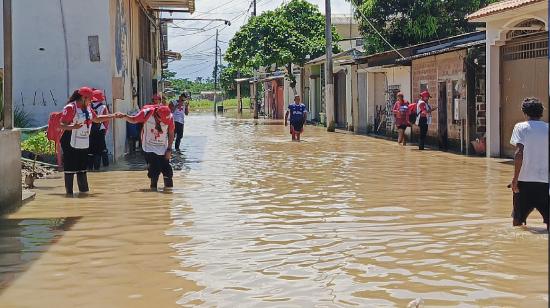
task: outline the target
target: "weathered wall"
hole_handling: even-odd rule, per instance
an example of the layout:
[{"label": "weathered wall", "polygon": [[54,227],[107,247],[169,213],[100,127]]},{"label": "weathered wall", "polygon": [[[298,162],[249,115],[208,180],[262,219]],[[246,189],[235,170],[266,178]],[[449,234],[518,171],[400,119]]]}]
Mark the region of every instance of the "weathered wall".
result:
[{"label": "weathered wall", "polygon": [[20,159],[21,155],[20,146],[20,133],[18,132],[4,130],[6,131],[0,131],[0,181],[0,213],[5,213],[20,206],[22,195],[21,172],[21,163]]},{"label": "weathered wall", "polygon": [[[419,97],[421,90],[421,84],[426,84],[427,88],[431,95],[430,104],[437,107],[438,96],[437,98],[438,93],[437,78],[437,66],[436,57],[432,56],[412,61],[412,86],[411,84],[412,97],[415,97],[410,102],[415,102]],[[428,134],[430,136],[437,136],[437,111],[432,114],[432,124],[429,125]]]}]

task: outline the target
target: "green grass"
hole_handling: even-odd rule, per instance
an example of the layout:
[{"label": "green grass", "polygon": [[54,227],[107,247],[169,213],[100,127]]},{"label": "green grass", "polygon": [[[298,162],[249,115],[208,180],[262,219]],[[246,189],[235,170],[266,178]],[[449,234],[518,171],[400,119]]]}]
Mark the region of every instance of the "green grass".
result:
[{"label": "green grass", "polygon": [[[213,111],[214,107],[214,103],[212,101],[206,100],[191,100],[190,103],[190,110],[193,111]],[[218,105],[223,105],[225,109],[237,108],[237,99],[235,98],[233,99],[227,99],[223,101],[218,103]],[[248,108],[249,102],[249,98],[242,97],[243,104],[243,108]]]}]

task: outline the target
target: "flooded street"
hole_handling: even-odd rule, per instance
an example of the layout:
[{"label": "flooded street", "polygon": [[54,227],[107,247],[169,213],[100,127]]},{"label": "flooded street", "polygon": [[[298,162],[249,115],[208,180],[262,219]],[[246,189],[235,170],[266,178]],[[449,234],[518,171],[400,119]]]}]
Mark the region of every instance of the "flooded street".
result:
[{"label": "flooded street", "polygon": [[170,307],[174,306],[229,307],[404,307],[412,300],[421,297],[427,307],[548,307],[548,237],[538,211],[528,218],[529,229],[511,228],[511,193],[506,187],[512,176],[512,164],[434,151],[418,152],[414,146],[403,148],[392,142],[348,134],[327,133],[321,128],[307,127],[302,143],[291,143],[287,130],[280,123],[222,118],[205,115],[188,117],[186,124],[180,168],[176,173],[174,192],[147,193],[148,181],[142,167],[128,172],[123,163],[117,171],[90,174],[91,195],[67,200],[61,178],[37,181],[37,197],[18,212],[0,220],[0,307]]}]

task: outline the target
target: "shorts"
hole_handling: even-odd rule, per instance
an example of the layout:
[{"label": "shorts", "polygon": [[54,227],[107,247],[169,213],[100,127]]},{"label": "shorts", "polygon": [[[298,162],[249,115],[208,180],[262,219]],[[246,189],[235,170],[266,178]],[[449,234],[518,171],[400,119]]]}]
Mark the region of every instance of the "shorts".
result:
[{"label": "shorts", "polygon": [[402,125],[400,125],[396,128],[405,130],[408,126],[409,125],[404,124]]},{"label": "shorts", "polygon": [[530,213],[536,208],[542,216],[545,224],[548,224],[549,220],[549,183],[533,182],[518,182],[518,186],[520,191],[519,193],[514,193],[513,208],[512,216],[515,221],[521,223],[526,224],[526,220]]},{"label": "shorts", "polygon": [[302,133],[303,131],[303,125],[304,125],[303,121],[295,121],[290,123],[290,133]]}]

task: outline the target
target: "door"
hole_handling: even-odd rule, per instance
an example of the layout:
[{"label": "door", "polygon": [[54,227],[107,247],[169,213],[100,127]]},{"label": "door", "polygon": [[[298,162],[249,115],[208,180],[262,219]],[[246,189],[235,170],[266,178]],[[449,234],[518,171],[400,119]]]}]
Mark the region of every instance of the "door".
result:
[{"label": "door", "polygon": [[335,114],[336,126],[341,128],[346,127],[347,123],[346,116],[346,76],[344,72],[340,71],[339,73],[335,74],[335,78],[334,82],[335,88],[334,87],[335,95]]},{"label": "door", "polygon": [[138,86],[139,92],[139,101],[140,107],[145,105],[151,102],[153,91],[152,67],[152,64],[147,62],[143,59],[139,59],[138,73],[139,75],[139,82]]},{"label": "door", "polygon": [[439,82],[438,91],[438,141],[439,149],[444,150],[448,150],[448,136],[447,113],[447,82]]},{"label": "door", "polygon": [[[513,157],[514,153],[514,148],[510,143],[511,134],[516,123],[526,121],[520,107],[525,97],[535,97],[541,100],[544,106],[545,110],[548,110],[548,86],[549,82],[548,75],[548,38],[546,34],[544,35],[536,35],[510,41],[503,46],[501,50],[502,63],[501,68],[501,80],[500,131],[500,145],[501,156],[506,157]],[[548,112],[544,111],[544,121],[548,121]]]},{"label": "door", "polygon": [[367,113],[367,86],[366,82],[367,74],[365,73],[358,73],[358,86],[357,90],[359,110],[358,118],[357,133],[367,133],[367,120],[368,122]]}]

